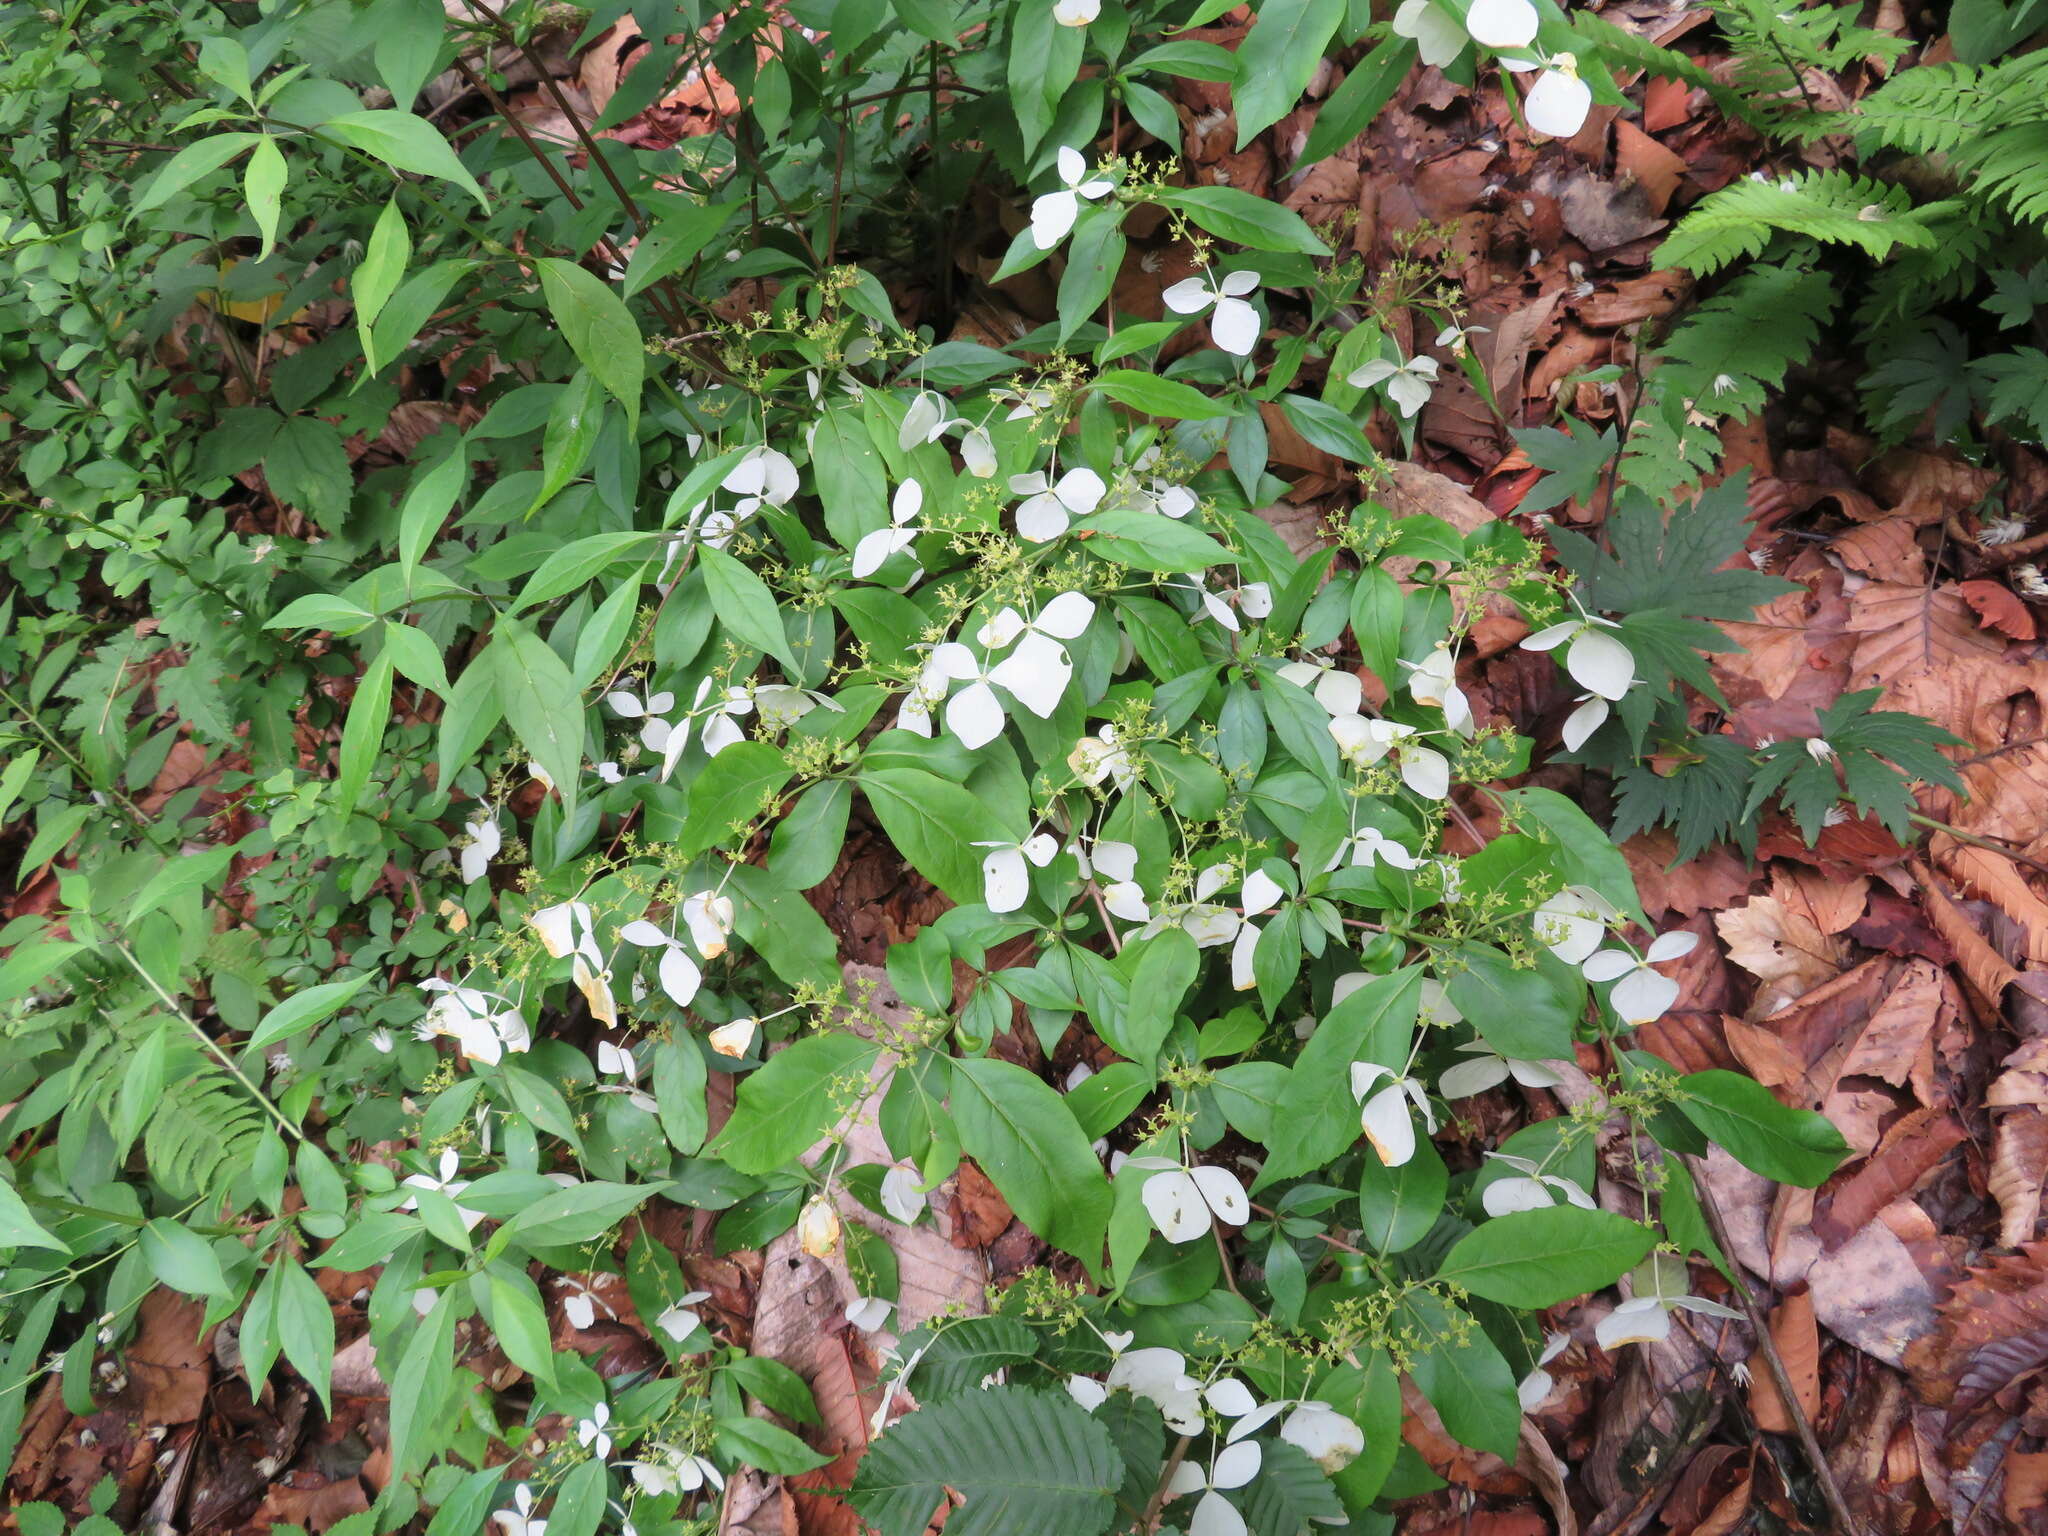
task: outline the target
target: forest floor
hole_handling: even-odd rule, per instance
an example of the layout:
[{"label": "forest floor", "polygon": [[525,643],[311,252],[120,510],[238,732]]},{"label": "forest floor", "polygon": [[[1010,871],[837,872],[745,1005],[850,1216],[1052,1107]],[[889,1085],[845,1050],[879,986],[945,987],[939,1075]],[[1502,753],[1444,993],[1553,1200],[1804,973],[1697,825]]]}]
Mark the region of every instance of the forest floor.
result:
[{"label": "forest floor", "polygon": [[[1753,564],[1800,586],[1735,631],[1747,649],[1712,661],[1731,710],[1700,720],[1745,742],[1814,734],[1815,711],[1860,688],[1955,732],[1968,798],[1923,791],[1926,840],[1903,848],[1872,819],[1830,825],[1811,849],[1787,821],[1764,823],[1753,863],[1724,848],[1681,863],[1666,833],[1625,843],[1652,925],[1698,933],[1678,1004],[1641,1042],[1683,1070],[1736,1067],[1833,1120],[1858,1154],[1819,1191],[1774,1187],[1716,1154],[1708,1173],[1737,1258],[1756,1277],[1774,1343],[1842,1496],[1872,1531],[2039,1529],[2048,1500],[2048,1455],[2010,1452],[2015,1437],[2048,1430],[2048,1247],[2037,1238],[2048,1152],[2048,667],[2040,640],[2047,531],[1998,542],[1972,513],[2002,481],[2007,514],[2024,520],[2048,498],[2048,463],[2016,448],[1974,465],[1949,452],[1878,447],[1843,428],[1855,382],[1819,357],[1763,416],[1726,433],[1726,472],[1750,474]],[[1764,145],[1718,116],[1704,90],[1653,80],[1638,124],[1599,107],[1574,140],[1532,144],[1498,95],[1418,70],[1365,136],[1296,176],[1287,173],[1338,73],[1328,69],[1305,105],[1239,152],[1226,85],[1177,81],[1189,175],[1276,198],[1380,266],[1419,224],[1466,297],[1474,348],[1515,426],[1549,424],[1561,408],[1596,431],[1615,425],[1627,390],[1568,378],[1635,361],[1638,338],[1689,302],[1685,281],[1649,263],[1675,212],[1738,177],[1772,167]],[[1515,1466],[1456,1445],[1415,1399],[1409,1440],[1446,1485],[1400,1506],[1399,1530],[1481,1536],[1827,1528],[1821,1482],[1761,1359],[1739,1327],[1697,1318],[1667,1344],[1611,1354],[1576,1346],[1548,1366],[1558,1384]],[[340,1351],[334,1419],[288,1471],[265,1457],[292,1435],[269,1411],[213,1392],[235,1362],[184,1343],[195,1307],[162,1293],[145,1305],[122,1402],[146,1422],[175,1429],[212,1416],[217,1450],[181,1462],[188,1529],[326,1528],[375,1497],[383,1392],[362,1343]],[[1534,517],[1517,508],[1540,474],[1479,395],[1448,368],[1390,491],[1400,511],[1430,511],[1466,528],[1494,518],[1595,527],[1606,512],[1599,494]],[[853,962],[875,964],[938,909],[856,841],[814,898]],[[1480,627],[1462,679],[1477,713],[1553,742],[1568,703],[1552,658],[1521,650],[1512,620]],[[1053,292],[1042,271],[988,285],[1016,215],[987,198],[968,211],[986,227],[962,242],[958,338],[1001,343],[1051,317]],[[110,1464],[90,1425],[48,1392],[31,1405],[13,1479],[29,1498],[149,1471]],[[1294,488],[1271,515],[1291,539],[1312,540],[1326,512],[1358,494],[1346,466],[1299,438],[1276,413],[1269,420],[1273,462]],[[749,1338],[763,1294],[760,1254],[713,1256],[686,1217],[673,1237],[728,1337]],[[570,108],[597,114],[634,58],[631,22],[572,57],[564,33],[542,43]],[[969,1183],[944,1226],[954,1248],[980,1251],[999,1280],[1034,1251],[995,1191]],[[714,126],[730,89],[704,78],[612,132],[655,148]],[[1656,42],[1717,64],[1708,13],[1656,0],[1626,0],[1603,14]],[[1165,229],[1134,243],[1114,304],[1147,319],[1190,264]],[[850,1536],[859,1522],[834,1499],[784,1492],[728,1529]],[[557,1347],[654,1353],[600,1292],[593,1322],[558,1321]],[[541,139],[570,139],[556,97],[514,73],[511,105]],[[361,1301],[372,1275],[322,1272],[345,1341],[362,1334]],[[840,1451],[868,1416],[852,1366],[820,1432]],[[1611,808],[1599,780],[1564,767],[1541,775],[1601,817]],[[1473,1145],[1495,1142],[1506,1098],[1480,1099]],[[1197,35],[1231,47],[1245,23],[1227,16]],[[174,793],[185,759],[174,751],[154,792]],[[1873,81],[1815,82],[1850,99]]]}]

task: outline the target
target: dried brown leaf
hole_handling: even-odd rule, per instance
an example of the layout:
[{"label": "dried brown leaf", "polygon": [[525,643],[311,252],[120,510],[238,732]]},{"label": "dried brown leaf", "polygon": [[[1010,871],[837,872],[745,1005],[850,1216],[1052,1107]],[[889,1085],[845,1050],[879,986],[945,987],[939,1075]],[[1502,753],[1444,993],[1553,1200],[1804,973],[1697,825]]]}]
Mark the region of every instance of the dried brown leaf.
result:
[{"label": "dried brown leaf", "polygon": [[[1771,1312],[1768,1327],[1799,1407],[1811,1423],[1820,1413],[1820,1341],[1810,1291],[1802,1290],[1786,1295]],[[1774,1433],[1791,1433],[1795,1424],[1782,1399],[1772,1372],[1766,1368],[1760,1353],[1751,1362],[1750,1407],[1758,1428]]]},{"label": "dried brown leaf", "polygon": [[1994,1123],[1992,1154],[1986,1174],[1987,1187],[2000,1209],[1999,1243],[2014,1248],[2034,1238],[2039,1220],[2044,1177],[2048,1177],[2048,1113],[2036,1108],[2019,1108],[1999,1116]]},{"label": "dried brown leaf", "polygon": [[1714,921],[1732,962],[1750,972],[1760,983],[1750,1017],[1768,1016],[1841,972],[1840,944],[1820,929],[1809,916],[1771,895],[1754,896],[1743,906],[1714,914]]}]

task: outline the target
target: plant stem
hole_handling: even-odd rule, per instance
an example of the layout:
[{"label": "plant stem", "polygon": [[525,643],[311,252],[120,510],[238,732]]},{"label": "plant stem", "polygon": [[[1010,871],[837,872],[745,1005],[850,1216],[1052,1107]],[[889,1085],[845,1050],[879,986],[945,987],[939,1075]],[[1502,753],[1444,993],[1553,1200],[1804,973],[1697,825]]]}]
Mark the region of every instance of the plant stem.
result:
[{"label": "plant stem", "polygon": [[182,1022],[201,1044],[271,1117],[289,1138],[303,1140],[301,1131],[288,1120],[218,1042],[214,1040],[141,963],[124,939],[117,938],[112,941],[112,946],[156,995],[163,1006]]}]

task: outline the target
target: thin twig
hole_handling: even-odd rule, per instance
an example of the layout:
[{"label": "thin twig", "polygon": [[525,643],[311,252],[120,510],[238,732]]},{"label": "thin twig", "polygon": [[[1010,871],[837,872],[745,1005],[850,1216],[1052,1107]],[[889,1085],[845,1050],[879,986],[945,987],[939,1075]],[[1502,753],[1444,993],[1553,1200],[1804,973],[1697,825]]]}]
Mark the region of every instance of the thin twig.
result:
[{"label": "thin twig", "polygon": [[1178,1441],[1162,1470],[1159,1481],[1141,1517],[1140,1530],[1147,1533],[1155,1531],[1159,1523],[1170,1485],[1190,1447],[1192,1437],[1183,1435]]},{"label": "thin twig", "polygon": [[1715,1241],[1728,1261],[1727,1275],[1749,1321],[1776,1388],[1818,1482],[1834,1522],[1843,1536],[1860,1536],[1862,1529],[1849,1509],[1826,1456],[1799,1399],[1769,1327],[1734,1258],[1734,1246],[1726,1228],[1701,1158],[1686,1158],[1703,1211]]},{"label": "thin twig", "polygon": [[1913,823],[1945,834],[1961,842],[1996,853],[2048,876],[2048,864],[1996,840],[1963,830],[1943,821],[1915,812],[1909,812],[1908,819]]}]

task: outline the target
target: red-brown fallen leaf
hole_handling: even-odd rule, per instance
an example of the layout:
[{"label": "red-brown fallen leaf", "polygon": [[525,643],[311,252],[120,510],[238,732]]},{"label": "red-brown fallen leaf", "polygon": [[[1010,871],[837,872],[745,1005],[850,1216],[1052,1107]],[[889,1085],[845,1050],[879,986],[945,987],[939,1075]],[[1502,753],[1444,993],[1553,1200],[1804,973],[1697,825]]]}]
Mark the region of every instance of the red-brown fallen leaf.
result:
[{"label": "red-brown fallen leaf", "polygon": [[2048,1451],[2022,1452],[2008,1450],[2005,1458],[2001,1505],[2005,1518],[2016,1527],[2027,1530],[2038,1529],[2043,1510],[2048,1508]]},{"label": "red-brown fallen leaf", "polygon": [[1615,162],[1617,169],[1644,189],[1652,214],[1663,215],[1687,169],[1685,160],[1627,120],[1621,119],[1615,123]]},{"label": "red-brown fallen leaf", "polygon": [[1916,1110],[1888,1130],[1877,1151],[1854,1176],[1836,1190],[1830,1204],[1813,1222],[1814,1231],[1829,1248],[1838,1247],[1894,1201],[1909,1193],[1966,1137],[1965,1128],[1954,1115],[1927,1109]]},{"label": "red-brown fallen leaf", "polygon": [[2037,635],[2036,622],[2023,601],[2001,582],[1980,579],[1960,582],[1958,590],[1987,627],[2005,634],[2016,640],[2032,641]]},{"label": "red-brown fallen leaf", "polygon": [[1939,1327],[1907,1349],[1905,1363],[1924,1401],[1949,1407],[1951,1425],[2015,1384],[2029,1379],[2048,1364],[2048,1244],[2028,1243],[2018,1254],[1995,1257],[1986,1266],[1970,1270],[1939,1309]]},{"label": "red-brown fallen leaf", "polygon": [[944,1213],[947,1237],[955,1247],[970,1249],[983,1248],[993,1243],[1012,1222],[1013,1213],[1008,1203],[983,1172],[970,1161],[963,1161],[954,1180],[953,1197]]},{"label": "red-brown fallen leaf", "polygon": [[1677,127],[1689,121],[1693,115],[1689,102],[1692,89],[1687,83],[1659,76],[1650,79],[1645,88],[1643,119],[1643,127],[1654,134]]},{"label": "red-brown fallen leaf", "polygon": [[[1811,1292],[1803,1288],[1787,1295],[1772,1311],[1769,1322],[1771,1336],[1792,1386],[1797,1404],[1811,1423],[1820,1414],[1820,1342]],[[1793,1422],[1770,1370],[1764,1367],[1760,1351],[1751,1368],[1750,1409],[1759,1428],[1774,1433],[1792,1433]]]},{"label": "red-brown fallen leaf", "polygon": [[1994,1125],[1992,1156],[1986,1172],[1987,1190],[1998,1203],[2001,1212],[1999,1243],[2014,1247],[2036,1236],[2043,1194],[2044,1174],[2048,1174],[2048,1114],[2034,1107],[2017,1107],[1999,1116]]}]

